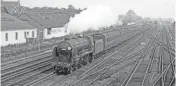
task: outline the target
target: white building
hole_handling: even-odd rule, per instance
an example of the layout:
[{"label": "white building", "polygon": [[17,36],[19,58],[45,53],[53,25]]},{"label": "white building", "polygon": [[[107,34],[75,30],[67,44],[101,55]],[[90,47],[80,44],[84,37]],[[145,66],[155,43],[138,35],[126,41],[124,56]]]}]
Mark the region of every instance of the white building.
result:
[{"label": "white building", "polygon": [[51,28],[51,30],[47,28],[44,29],[44,39],[49,39],[54,37],[58,37],[65,36],[65,35],[70,33],[66,32],[65,31],[66,28],[64,27],[58,27],[56,28]]},{"label": "white building", "polygon": [[27,38],[36,38],[37,36],[37,29],[35,28],[31,25],[26,22],[24,22],[17,18],[6,13],[1,13],[1,46],[4,46],[12,44],[18,44],[25,43]]}]

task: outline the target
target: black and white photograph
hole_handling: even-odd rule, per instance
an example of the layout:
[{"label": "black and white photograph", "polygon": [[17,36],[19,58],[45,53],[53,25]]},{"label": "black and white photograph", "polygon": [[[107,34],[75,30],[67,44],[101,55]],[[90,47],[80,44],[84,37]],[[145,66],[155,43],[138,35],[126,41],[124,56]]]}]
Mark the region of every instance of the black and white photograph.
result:
[{"label": "black and white photograph", "polygon": [[176,8],[175,0],[1,0],[1,34],[0,32],[1,40],[0,44],[1,58],[1,86],[175,86],[175,34]]}]

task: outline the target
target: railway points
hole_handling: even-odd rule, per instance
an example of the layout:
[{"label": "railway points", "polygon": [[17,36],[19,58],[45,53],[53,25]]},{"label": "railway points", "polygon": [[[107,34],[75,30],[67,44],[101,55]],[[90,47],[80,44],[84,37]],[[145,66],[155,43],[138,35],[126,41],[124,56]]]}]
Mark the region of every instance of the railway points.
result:
[{"label": "railway points", "polygon": [[[137,26],[133,27],[132,29],[128,30],[119,29],[120,33],[117,31],[119,37],[113,37],[106,42],[111,44],[103,47],[110,47],[106,50],[102,51],[102,53],[94,55],[92,61],[88,60],[82,61],[82,63],[75,68],[76,69],[66,73],[55,74],[57,73],[53,67],[53,60],[52,51],[50,50],[32,57],[15,60],[7,63],[3,63],[1,72],[2,86],[12,86],[10,85],[17,86],[105,86],[115,86],[113,85],[120,86],[171,86],[175,84],[175,80],[174,76],[175,70],[175,52],[174,43],[173,39],[175,39],[174,32],[169,27],[165,25],[161,25],[160,30],[156,29],[154,25],[150,25]],[[112,34],[110,30],[98,32],[105,35],[105,37],[110,35],[108,33]],[[92,38],[95,42],[93,43],[99,43],[96,45],[101,45],[100,42],[104,40],[103,38],[98,39]],[[100,37],[100,34],[94,33],[90,33],[88,36],[96,37]],[[90,43],[85,40],[91,40],[85,37],[84,43]],[[80,39],[84,38],[73,38],[73,40]],[[115,42],[110,42],[108,41],[112,40]],[[99,46],[97,49],[101,49]],[[99,50],[95,52],[100,52]],[[97,35],[91,35],[95,34]],[[82,41],[79,42],[82,43]]]},{"label": "railway points", "polygon": [[[148,1],[143,2],[139,5],[131,5],[123,6],[121,2],[116,4],[117,0],[103,0],[98,2],[94,0],[86,0],[86,3],[79,0],[76,0],[68,2],[66,1],[49,0],[46,2],[38,0],[40,2],[35,4],[34,0],[30,0],[30,2],[25,2],[21,3],[20,0],[13,1],[1,0],[1,44],[1,84],[0,86],[175,86],[175,77],[176,73],[175,68],[175,20],[173,17],[172,3],[162,4],[153,4],[147,5]],[[163,10],[158,11],[158,7]],[[134,10],[138,10],[137,14]],[[161,3],[159,0],[157,3]],[[68,5],[68,7],[64,6]]]},{"label": "railway points", "polygon": [[[124,50],[127,50],[129,48],[130,44],[129,44],[127,48]],[[50,86],[54,86],[56,85],[52,85]],[[82,75],[84,75],[83,73]],[[134,46],[133,45],[133,47],[134,47]],[[74,80],[74,79],[73,78],[73,80]],[[58,84],[57,83],[57,85],[58,85]]]},{"label": "railway points", "polygon": [[[124,42],[124,44],[125,44],[125,43]],[[119,45],[119,47],[120,47],[120,46]],[[108,54],[108,53],[107,52],[107,54]],[[78,71],[79,73],[79,70]],[[74,72],[73,71],[73,73],[74,73]]]}]

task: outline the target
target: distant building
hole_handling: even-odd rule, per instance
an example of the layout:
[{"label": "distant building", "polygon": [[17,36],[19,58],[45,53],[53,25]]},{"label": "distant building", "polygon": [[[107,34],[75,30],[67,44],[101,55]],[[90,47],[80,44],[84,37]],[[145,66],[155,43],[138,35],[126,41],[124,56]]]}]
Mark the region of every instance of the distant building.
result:
[{"label": "distant building", "polygon": [[2,12],[1,15],[1,46],[5,46],[11,44],[17,44],[26,43],[26,39],[31,38],[36,38],[37,36],[37,29],[31,25],[26,22],[22,21],[19,19],[13,16],[1,11]]},{"label": "distant building", "polygon": [[20,14],[25,12],[26,10],[27,9],[23,6],[21,6],[20,1],[21,0],[15,1],[5,1],[1,0],[1,7],[5,7],[7,11],[10,15],[17,16]]},{"label": "distant building", "polygon": [[64,27],[69,21],[70,16],[69,14],[55,11],[45,11],[41,12],[41,10],[37,12],[36,13],[36,9],[33,11],[29,11],[20,15],[19,17],[18,15],[18,18],[24,21],[26,21],[32,25],[37,28],[38,35],[37,39],[39,40],[37,41],[43,41],[44,39],[48,39],[54,37],[58,37],[66,35],[68,33],[66,28]]},{"label": "distant building", "polygon": [[123,26],[129,25],[135,23],[135,24],[143,22],[143,18],[142,17],[137,15],[133,10],[129,10],[125,15],[120,15],[118,16],[118,20],[123,22]]}]

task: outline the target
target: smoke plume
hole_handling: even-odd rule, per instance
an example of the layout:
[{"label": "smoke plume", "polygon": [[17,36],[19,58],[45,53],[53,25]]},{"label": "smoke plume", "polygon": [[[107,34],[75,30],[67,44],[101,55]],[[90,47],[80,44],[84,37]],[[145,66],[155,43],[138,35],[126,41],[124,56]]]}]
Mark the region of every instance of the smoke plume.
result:
[{"label": "smoke plume", "polygon": [[117,13],[116,13],[110,8],[105,6],[99,5],[95,5],[97,6],[92,6],[87,8],[87,9],[83,11],[79,14],[75,15],[75,17],[71,18],[70,17],[70,22],[68,24],[68,28],[69,32],[75,34],[75,33],[79,33],[87,30],[98,30],[99,28],[106,27],[113,25],[117,23],[118,17]]}]

